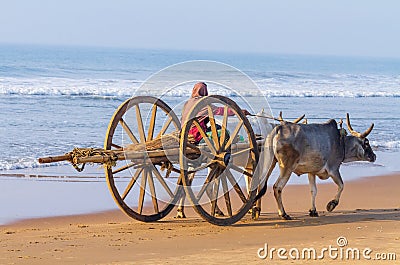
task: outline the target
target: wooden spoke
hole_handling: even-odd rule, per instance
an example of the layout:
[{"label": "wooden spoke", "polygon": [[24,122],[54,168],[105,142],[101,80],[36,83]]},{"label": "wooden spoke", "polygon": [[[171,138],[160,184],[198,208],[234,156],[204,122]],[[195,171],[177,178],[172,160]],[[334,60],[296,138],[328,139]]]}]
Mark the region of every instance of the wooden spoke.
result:
[{"label": "wooden spoke", "polygon": [[220,146],[219,151],[221,152],[224,146],[226,135],[227,128],[228,112],[228,106],[225,105],[224,108],[223,118],[221,131]]},{"label": "wooden spoke", "polygon": [[133,163],[129,163],[131,164],[128,164],[117,169],[113,171],[112,170],[112,174],[116,174],[120,172],[130,168],[136,165]]},{"label": "wooden spoke", "polygon": [[240,151],[235,153],[231,153],[231,158],[233,158],[237,156],[239,156],[248,152],[254,149],[250,148],[247,148],[245,149],[244,149]]},{"label": "wooden spoke", "polygon": [[[142,157],[138,159],[129,159],[126,157],[118,157],[127,161],[113,168],[109,167],[104,167],[108,186],[116,202],[124,212],[134,219],[145,222],[153,222],[159,220],[168,215],[175,206],[180,197],[183,188],[182,183],[182,175],[177,179],[173,179],[174,184],[170,183],[162,176],[167,176],[159,170],[159,166],[148,164],[149,160],[147,152],[144,152]],[[180,121],[175,113],[163,100],[150,96],[136,96],[127,100],[119,106],[112,117],[108,126],[104,143],[104,149],[113,151],[117,150],[124,151],[128,151],[130,147],[141,143],[145,143],[146,140],[152,140],[167,133],[173,129],[179,130],[181,128]],[[160,164],[170,162],[166,154],[169,152],[159,151],[160,155],[154,162]],[[151,200],[153,205],[149,211],[145,208]],[[161,196],[166,197],[166,200],[161,202],[156,196]],[[180,168],[171,168],[175,172],[181,173]],[[120,131],[122,131],[124,142],[120,140]],[[148,116],[149,120],[144,120]],[[118,132],[119,127],[123,127]],[[122,181],[121,178],[127,178]]]},{"label": "wooden spoke", "polygon": [[152,112],[150,120],[150,124],[149,126],[147,140],[149,141],[153,139],[154,130],[155,126],[157,111],[157,105],[153,105]]},{"label": "wooden spoke", "polygon": [[240,121],[234,130],[232,134],[231,134],[229,139],[227,143],[223,145],[223,151],[225,148],[225,150],[229,149],[229,148],[236,137],[238,135],[239,131],[241,128],[243,124],[243,120],[240,120]]},{"label": "wooden spoke", "polygon": [[[195,117],[201,113],[208,117],[210,121],[210,132],[205,128],[201,128],[199,120],[202,118],[194,118],[182,126],[182,130],[180,138],[180,146],[181,150],[179,161],[181,170],[186,169],[190,166],[190,161],[188,158],[194,153],[201,153],[202,157],[209,163],[210,173],[204,178],[194,177],[201,186],[197,189],[191,186],[188,180],[190,180],[188,172],[184,171],[182,175],[185,191],[190,200],[193,204],[194,209],[203,218],[209,222],[216,225],[229,225],[237,222],[246,214],[253,205],[253,201],[256,195],[256,188],[248,192],[241,186],[243,176],[247,176],[251,177],[259,160],[258,144],[255,137],[250,123],[238,105],[232,100],[224,96],[213,95],[201,98],[192,108],[188,114],[189,117]],[[194,146],[189,145],[190,134],[193,127],[200,131],[197,133],[204,139],[204,143]],[[223,104],[221,110],[222,117],[220,123],[215,120],[216,116],[212,110],[218,104]],[[236,123],[232,125],[232,131],[227,131],[227,127],[230,126],[230,118],[227,114],[234,114]],[[240,134],[241,136],[243,130],[243,137],[246,137],[246,143],[235,144],[238,140]],[[226,160],[231,153],[230,162],[226,166],[222,160]],[[251,186],[257,179],[251,178]],[[224,213],[224,215],[217,214],[221,209]],[[217,130],[221,124],[221,131]],[[197,170],[202,169],[203,167],[195,169]],[[241,164],[245,164],[245,169]]]},{"label": "wooden spoke", "polygon": [[247,201],[245,196],[242,190],[239,185],[234,178],[232,174],[229,170],[230,169],[226,169],[224,172],[229,181],[234,188],[234,189],[242,201],[244,203],[248,202]]},{"label": "wooden spoke", "polygon": [[139,106],[140,105],[135,105],[136,112],[136,116],[138,128],[139,133],[141,142],[143,143],[146,142],[145,130],[144,129],[141,113]]},{"label": "wooden spoke", "polygon": [[202,187],[197,195],[197,201],[201,201],[200,200],[207,188],[209,188],[210,183],[213,178],[213,177],[217,170],[217,167],[213,167],[215,168],[212,168],[209,174],[208,174],[206,179]]},{"label": "wooden spoke", "polygon": [[138,178],[141,173],[142,173],[143,169],[141,168],[139,169],[137,169],[134,175],[131,179],[124,192],[121,197],[123,201],[126,197],[131,190]]},{"label": "wooden spoke", "polygon": [[153,164],[152,166],[152,170],[159,181],[164,188],[172,199],[174,196],[174,195],[168,186],[164,179],[161,175],[157,169]]},{"label": "wooden spoke", "polygon": [[167,130],[172,121],[172,117],[169,117],[169,118],[166,123],[165,123],[160,131],[157,135],[156,138],[161,137]]},{"label": "wooden spoke", "polygon": [[147,177],[147,171],[148,170],[144,169],[144,173],[143,171],[140,187],[140,192],[139,197],[138,210],[139,214],[142,214],[144,200],[145,194],[146,183]]},{"label": "wooden spoke", "polygon": [[217,206],[218,196],[219,186],[220,182],[220,178],[216,177],[215,179],[214,177],[214,181],[212,193],[211,210],[211,215],[214,216],[215,216]]},{"label": "wooden spoke", "polygon": [[118,149],[122,149],[124,148],[116,144],[112,143],[111,142],[111,146]]},{"label": "wooden spoke", "polygon": [[251,178],[252,176],[252,174],[244,169],[242,169],[239,167],[233,164],[230,164],[229,167],[230,168],[249,177]]},{"label": "wooden spoke", "polygon": [[125,131],[126,132],[133,143],[139,143],[139,142],[132,132],[131,130],[123,119],[122,117],[119,121],[121,125]]},{"label": "wooden spoke", "polygon": [[230,198],[228,187],[226,176],[223,174],[221,174],[221,182],[225,199],[226,206],[228,213],[229,216],[232,216],[232,208]]},{"label": "wooden spoke", "polygon": [[154,182],[152,174],[150,170],[146,170],[147,172],[148,181],[151,195],[154,209],[157,214],[159,211],[157,198],[156,193]]},{"label": "wooden spoke", "polygon": [[214,117],[213,111],[211,107],[212,106],[207,106],[208,113],[209,117],[209,119],[211,127],[212,136],[215,148],[218,150],[219,150],[220,146],[217,129]]},{"label": "wooden spoke", "polygon": [[208,138],[206,134],[202,128],[201,127],[198,121],[197,120],[193,120],[194,125],[198,128],[199,131],[205,142],[209,148],[212,153],[215,154],[216,154],[216,150],[213,145]]}]

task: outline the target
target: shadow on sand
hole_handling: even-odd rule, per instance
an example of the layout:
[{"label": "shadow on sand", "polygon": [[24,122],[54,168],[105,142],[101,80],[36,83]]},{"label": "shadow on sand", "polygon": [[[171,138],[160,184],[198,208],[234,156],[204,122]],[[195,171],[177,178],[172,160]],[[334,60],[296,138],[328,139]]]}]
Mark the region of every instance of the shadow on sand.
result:
[{"label": "shadow on sand", "polygon": [[275,213],[262,213],[257,221],[254,221],[249,218],[245,218],[240,222],[232,226],[238,227],[274,227],[278,226],[281,228],[290,228],[310,226],[317,226],[335,224],[354,223],[358,222],[379,221],[400,221],[400,209],[355,209],[357,210],[339,211],[335,211],[331,213],[327,212],[319,212],[320,217],[311,217],[303,213],[296,212],[291,214],[293,220],[283,220]]}]

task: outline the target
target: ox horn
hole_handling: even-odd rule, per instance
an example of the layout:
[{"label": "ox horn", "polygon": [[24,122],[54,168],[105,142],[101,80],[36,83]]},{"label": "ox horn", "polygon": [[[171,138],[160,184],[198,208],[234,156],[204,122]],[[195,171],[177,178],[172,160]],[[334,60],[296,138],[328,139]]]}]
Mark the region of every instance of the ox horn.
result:
[{"label": "ox horn", "polygon": [[360,133],[352,129],[350,122],[349,113],[347,113],[346,118],[347,126],[349,130],[352,135],[361,138],[365,138],[369,135],[372,130],[374,126],[374,123],[372,123],[370,127],[363,133]]},{"label": "ox horn", "polygon": [[305,116],[305,114],[303,114],[303,115],[293,121],[293,123],[297,123],[301,121]]},{"label": "ox horn", "polygon": [[[282,123],[283,123],[285,122],[282,116],[282,112],[281,110],[277,119],[279,121]],[[305,114],[303,114],[303,115],[293,121],[292,123],[296,123],[296,124],[302,120],[305,116]]]},{"label": "ox horn", "polygon": [[280,121],[283,121],[282,115],[282,111],[281,110],[277,119]]}]

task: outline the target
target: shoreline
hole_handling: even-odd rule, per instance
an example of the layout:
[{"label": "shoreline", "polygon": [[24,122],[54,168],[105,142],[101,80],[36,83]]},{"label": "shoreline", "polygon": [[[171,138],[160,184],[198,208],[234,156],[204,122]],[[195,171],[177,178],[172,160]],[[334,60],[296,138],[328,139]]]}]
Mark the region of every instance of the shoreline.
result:
[{"label": "shoreline", "polygon": [[[187,220],[174,219],[175,209],[163,220],[151,223],[143,223],[130,218],[118,210],[79,215],[31,219],[0,226],[0,241],[2,245],[0,259],[0,263],[35,264],[51,264],[55,262],[79,264],[85,263],[96,264],[153,264],[170,263],[214,264],[223,262],[259,264],[272,261],[269,259],[263,260],[257,257],[257,250],[267,243],[270,247],[297,248],[316,247],[332,245],[337,247],[336,239],[341,236],[346,237],[349,248],[371,248],[374,253],[395,253],[400,261],[400,194],[398,190],[400,183],[400,172],[394,174],[376,177],[366,177],[360,180],[345,182],[345,188],[337,209],[330,213],[325,211],[325,205],[335,195],[336,187],[332,182],[319,184],[316,202],[320,217],[316,218],[307,216],[311,198],[308,185],[290,185],[283,190],[283,198],[286,211],[295,219],[290,221],[281,220],[277,215],[277,208],[270,188],[262,202],[262,213],[258,221],[253,221],[248,214],[240,221],[232,226],[220,227],[207,223],[191,209],[187,208]],[[364,264],[366,260],[334,260],[327,257],[315,262],[331,264]],[[286,260],[278,260],[276,256],[272,263],[289,262]],[[309,260],[297,260],[296,264],[309,263]],[[388,261],[380,261],[384,264],[395,264]]]},{"label": "shoreline", "polygon": [[[0,227],[3,227],[20,223],[30,222],[36,220],[47,220],[75,218],[83,217],[83,218],[92,216],[95,218],[98,216],[107,215],[114,215],[118,216],[117,212],[121,212],[123,216],[130,220],[136,221],[123,213],[118,207],[108,193],[106,197],[110,197],[108,201],[114,203],[108,205],[107,209],[96,209],[84,211],[79,213],[65,214],[46,215],[34,217],[10,218],[10,220],[2,223],[0,221]],[[94,182],[104,186],[104,191],[108,191],[107,185],[104,177],[97,177],[92,174],[83,177],[75,175],[76,176],[54,176],[31,174],[30,175],[18,173],[14,175],[10,174],[0,174],[0,178],[5,177],[15,178],[22,177],[36,179],[45,179],[42,181],[47,181],[47,179],[57,179],[56,182],[85,183],[92,183]],[[388,174],[368,176],[348,180],[344,180],[346,189],[346,184],[355,183],[379,183],[381,178],[391,178],[398,175],[400,180],[400,172],[393,172]],[[272,211],[277,210],[275,206],[275,200],[271,192],[274,179],[270,180],[267,193],[263,199],[262,211]],[[304,191],[308,191],[308,184],[304,184],[295,180],[294,183],[288,182],[287,186],[285,187],[283,196],[287,196],[286,193],[297,193],[301,190],[302,196],[309,195]],[[334,196],[336,186],[329,178],[328,181],[317,181],[318,193],[324,193],[327,191]],[[320,209],[326,210],[322,204],[318,205],[318,194],[317,196],[316,202],[317,206],[317,210]],[[306,179],[304,175],[300,177],[293,175],[290,180],[301,178],[302,177]],[[174,209],[168,216],[170,217],[174,215]],[[269,204],[265,205],[265,201],[269,200]],[[400,200],[398,205],[393,207],[400,207]],[[191,208],[190,206],[186,206],[186,208]],[[188,200],[185,204],[189,204]]]}]

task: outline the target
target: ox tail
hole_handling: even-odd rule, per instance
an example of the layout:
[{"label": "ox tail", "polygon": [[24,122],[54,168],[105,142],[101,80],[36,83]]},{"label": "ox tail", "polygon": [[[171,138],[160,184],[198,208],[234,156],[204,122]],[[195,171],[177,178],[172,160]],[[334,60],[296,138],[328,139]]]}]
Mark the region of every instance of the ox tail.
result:
[{"label": "ox tail", "polygon": [[263,150],[260,156],[260,161],[259,166],[260,170],[259,179],[259,188],[262,187],[258,192],[256,196],[254,201],[256,201],[260,199],[265,194],[267,190],[268,180],[277,162],[274,153],[273,140],[279,129],[279,126],[278,126],[274,128],[274,129],[267,137],[264,145]]}]

